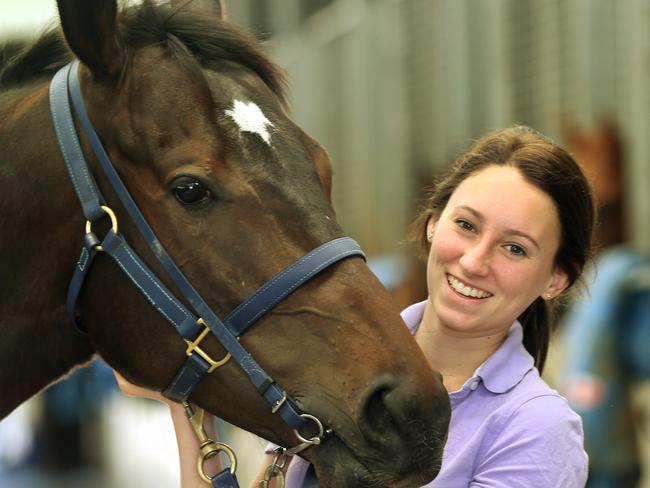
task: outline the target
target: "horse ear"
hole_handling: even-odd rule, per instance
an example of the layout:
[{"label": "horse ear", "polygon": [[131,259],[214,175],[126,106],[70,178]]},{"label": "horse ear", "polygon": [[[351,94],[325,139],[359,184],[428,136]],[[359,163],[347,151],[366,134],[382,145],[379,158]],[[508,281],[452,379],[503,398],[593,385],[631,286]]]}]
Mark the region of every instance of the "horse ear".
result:
[{"label": "horse ear", "polygon": [[64,35],[70,48],[83,64],[87,66],[96,76],[114,76],[120,71],[122,55],[118,39],[117,26],[117,0],[57,0],[59,14]]}]

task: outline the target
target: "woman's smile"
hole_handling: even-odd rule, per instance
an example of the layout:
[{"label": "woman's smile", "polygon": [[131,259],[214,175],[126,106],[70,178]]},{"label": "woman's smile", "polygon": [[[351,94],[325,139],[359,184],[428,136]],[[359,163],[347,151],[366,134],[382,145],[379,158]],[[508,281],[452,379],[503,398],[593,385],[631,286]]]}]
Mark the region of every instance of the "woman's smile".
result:
[{"label": "woman's smile", "polygon": [[494,295],[487,291],[474,287],[450,274],[446,274],[446,278],[448,283],[452,290],[466,298],[471,298],[481,300],[492,297]]}]

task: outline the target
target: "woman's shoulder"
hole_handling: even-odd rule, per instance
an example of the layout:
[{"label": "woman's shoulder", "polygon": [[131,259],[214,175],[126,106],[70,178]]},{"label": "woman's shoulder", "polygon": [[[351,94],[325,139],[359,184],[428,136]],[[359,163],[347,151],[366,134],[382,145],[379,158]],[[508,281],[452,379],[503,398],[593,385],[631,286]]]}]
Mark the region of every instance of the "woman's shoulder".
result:
[{"label": "woman's shoulder", "polygon": [[[570,407],[565,399],[549,386],[536,374],[530,378],[526,378],[509,393],[510,399],[504,407],[498,426],[490,437],[490,442],[483,445],[483,451],[478,457],[477,476],[486,480],[498,475],[499,470],[506,466],[512,471],[511,486],[556,486],[571,487],[584,486],[587,473],[587,456],[584,450],[584,439],[581,419]],[[526,480],[525,484],[515,484],[516,480]]]},{"label": "woman's shoulder", "polygon": [[587,458],[584,451],[581,419],[573,412],[564,398],[546,384],[533,368],[518,383],[504,390],[493,391],[472,381],[469,391],[462,391],[458,396],[466,395],[458,404],[452,415],[452,422],[440,476],[431,486],[489,486],[493,488],[524,488],[544,487],[583,488],[587,474]]},{"label": "woman's shoulder", "polygon": [[505,412],[502,412],[497,432],[492,432],[491,442],[484,446],[484,451],[479,458],[485,461],[485,465],[477,467],[479,472],[489,471],[492,464],[498,459],[509,459],[508,464],[512,462],[521,466],[533,479],[559,482],[551,486],[579,486],[580,480],[586,477],[587,456],[584,450],[584,437],[581,418],[573,411],[564,397],[550,387],[537,374],[527,375],[510,393],[510,400]]},{"label": "woman's shoulder", "polygon": [[506,393],[507,399],[505,411],[502,415],[504,425],[516,423],[526,425],[531,422],[538,426],[545,424],[562,424],[578,422],[581,426],[581,419],[570,407],[568,401],[541,378],[537,370],[532,368],[512,390]]},{"label": "woman's shoulder", "polygon": [[571,408],[568,401],[542,379],[534,367],[510,390],[497,395],[492,395],[493,407],[486,421],[490,424],[486,430],[490,433],[484,438],[483,447],[487,451],[501,448],[501,444],[506,445],[513,442],[518,445],[528,444],[530,448],[540,451],[549,450],[548,455],[555,446],[563,445],[567,452],[572,452],[581,457],[583,452],[583,437],[582,420]]},{"label": "woman's shoulder", "polygon": [[[530,394],[522,396],[512,407],[510,415],[504,425],[511,428],[515,425],[525,428],[533,428],[538,429],[542,428],[551,429],[555,427],[560,429],[564,429],[570,426],[582,437],[582,421],[578,414],[573,411],[565,398],[549,388],[547,391],[540,391]],[[547,430],[546,435],[553,435],[553,430]]]}]

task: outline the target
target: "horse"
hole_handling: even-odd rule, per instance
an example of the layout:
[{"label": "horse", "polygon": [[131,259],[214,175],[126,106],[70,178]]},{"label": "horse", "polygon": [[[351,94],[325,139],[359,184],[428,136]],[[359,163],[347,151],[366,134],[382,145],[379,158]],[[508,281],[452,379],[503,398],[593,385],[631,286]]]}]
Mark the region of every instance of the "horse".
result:
[{"label": "horse", "polygon": [[[183,6],[144,2],[119,9],[115,0],[57,0],[60,24],[8,57],[0,71],[0,356],[0,419],[20,403],[97,355],[134,384],[162,392],[184,365],[199,352],[207,358],[223,358],[230,349],[248,351],[248,369],[230,360],[205,376],[189,395],[190,402],[232,423],[280,445],[293,446],[299,433],[273,412],[290,404],[323,423],[326,432],[300,454],[314,464],[322,487],[413,486],[427,483],[438,473],[450,415],[448,397],[437,372],[431,370],[387,294],[362,259],[354,255],[325,268],[268,310],[249,331],[228,342],[211,333],[183,342],[147,298],[96,241],[88,246],[95,257],[89,270],[79,256],[80,241],[96,235],[123,236],[140,259],[136,264],[161,278],[156,288],[177,295],[181,286],[169,276],[159,258],[166,253],[219,318],[231,314],[263,284],[321,246],[344,236],[331,205],[331,163],[325,149],[290,120],[283,73],[262,51],[256,40],[225,20],[219,2],[208,13],[187,1]],[[91,223],[84,213],[58,142],[50,108],[53,75],[67,65],[69,76],[78,76],[79,96],[88,118],[121,180],[158,240],[152,250],[101,165],[78,109],[67,125],[79,131],[78,147],[112,214]],[[263,391],[283,385],[285,394],[270,409],[248,377],[261,367],[269,372]],[[82,316],[81,331],[74,327],[77,317],[69,313],[67,285],[82,266],[87,274],[74,307]],[[193,306],[185,297],[174,302],[180,308]],[[203,323],[206,333],[216,325]]]}]

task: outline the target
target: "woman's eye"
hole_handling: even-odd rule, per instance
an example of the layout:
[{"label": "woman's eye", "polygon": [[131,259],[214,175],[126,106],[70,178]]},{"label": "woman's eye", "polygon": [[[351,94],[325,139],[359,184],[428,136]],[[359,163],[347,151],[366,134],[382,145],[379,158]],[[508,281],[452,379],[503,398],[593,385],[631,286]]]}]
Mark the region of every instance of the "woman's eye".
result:
[{"label": "woman's eye", "polygon": [[507,244],[505,247],[509,253],[515,256],[525,256],[527,255],[526,250],[522,247],[516,244]]},{"label": "woman's eye", "polygon": [[474,230],[474,226],[469,222],[465,220],[461,219],[456,219],[456,223],[461,229],[469,231],[473,231]]},{"label": "woman's eye", "polygon": [[179,202],[185,205],[195,205],[206,201],[210,199],[212,195],[209,189],[208,189],[200,182],[195,180],[185,179],[179,183],[172,189]]}]

